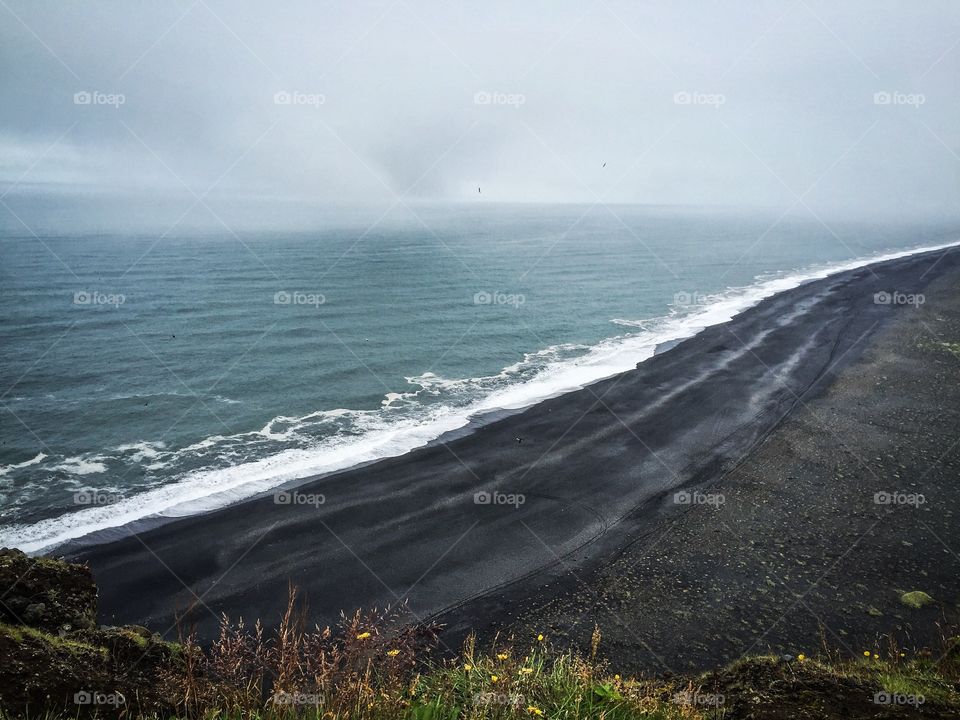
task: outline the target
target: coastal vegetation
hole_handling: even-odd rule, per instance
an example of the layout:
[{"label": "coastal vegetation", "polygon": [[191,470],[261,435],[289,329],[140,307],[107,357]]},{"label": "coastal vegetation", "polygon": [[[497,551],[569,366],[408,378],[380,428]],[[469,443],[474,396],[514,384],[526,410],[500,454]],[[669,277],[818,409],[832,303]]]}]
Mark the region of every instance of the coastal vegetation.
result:
[{"label": "coastal vegetation", "polygon": [[[8,588],[0,626],[0,717],[57,720],[86,717],[291,720],[295,718],[335,720],[494,720],[520,717],[672,720],[676,719],[900,717],[904,711],[921,709],[924,717],[957,717],[960,712],[960,636],[944,630],[942,646],[918,651],[899,647],[890,639],[865,649],[856,658],[823,645],[795,656],[752,656],[699,675],[627,676],[603,661],[603,637],[598,627],[583,652],[554,646],[548,635],[533,628],[526,636],[498,637],[481,647],[472,636],[456,651],[442,645],[436,627],[417,623],[403,607],[343,616],[337,629],[310,626],[307,608],[291,586],[286,613],[275,630],[222,617],[219,638],[204,646],[186,629],[174,644],[141,627],[105,628],[94,624],[95,587],[85,566],[30,558],[15,550],[1,550],[0,577]],[[13,616],[7,600],[17,607],[32,606],[30,623]]]}]

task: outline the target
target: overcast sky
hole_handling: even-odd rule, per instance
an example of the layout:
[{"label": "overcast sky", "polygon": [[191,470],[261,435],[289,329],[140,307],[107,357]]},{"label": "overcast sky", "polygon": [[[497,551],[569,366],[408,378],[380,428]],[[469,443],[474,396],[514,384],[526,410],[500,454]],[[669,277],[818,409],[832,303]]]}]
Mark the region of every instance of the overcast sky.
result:
[{"label": "overcast sky", "polygon": [[346,203],[441,200],[481,201],[677,203],[819,208],[844,213],[956,214],[960,195],[960,5],[956,0],[829,0],[524,1],[436,2],[417,0],[255,2],[251,0],[84,0],[1,0],[0,9],[0,189],[8,208],[27,207],[34,198],[155,197]]}]

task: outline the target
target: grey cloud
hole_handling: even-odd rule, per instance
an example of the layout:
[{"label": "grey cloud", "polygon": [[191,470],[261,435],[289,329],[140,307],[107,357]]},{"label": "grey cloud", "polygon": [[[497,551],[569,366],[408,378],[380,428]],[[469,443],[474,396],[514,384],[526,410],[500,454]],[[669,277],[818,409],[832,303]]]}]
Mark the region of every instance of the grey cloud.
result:
[{"label": "grey cloud", "polygon": [[[619,202],[790,206],[801,193],[812,208],[833,213],[957,214],[960,185],[960,114],[954,81],[960,66],[960,7],[954,2],[842,2],[770,0],[758,3],[648,2],[427,3],[423,0],[342,4],[235,2],[116,3],[9,0],[0,32],[0,188],[11,205],[51,194],[172,198],[171,205],[205,192],[222,201],[258,198],[284,203],[388,203],[405,191],[414,200],[469,201],[482,184],[485,199],[510,202]],[[74,104],[78,92],[123,95],[123,104]],[[322,98],[322,102],[277,104],[280,91]]]}]

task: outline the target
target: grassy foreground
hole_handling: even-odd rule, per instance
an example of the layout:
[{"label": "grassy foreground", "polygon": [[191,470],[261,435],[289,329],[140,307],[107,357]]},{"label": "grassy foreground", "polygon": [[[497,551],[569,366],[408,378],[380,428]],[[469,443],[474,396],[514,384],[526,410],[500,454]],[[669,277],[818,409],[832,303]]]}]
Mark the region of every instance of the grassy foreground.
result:
[{"label": "grassy foreground", "polygon": [[[499,640],[482,653],[469,638],[456,660],[431,660],[430,648],[435,638],[429,627],[392,633],[389,628],[403,616],[391,612],[345,618],[337,638],[328,630],[306,632],[292,592],[291,605],[272,643],[264,643],[260,629],[247,634],[240,625],[224,624],[220,640],[205,654],[188,639],[184,646],[185,657],[194,656],[207,680],[188,673],[177,690],[184,718],[289,718],[450,720],[530,717],[611,720],[645,718],[651,720],[733,718],[885,718],[918,713],[925,717],[960,717],[960,637],[946,639],[943,652],[910,654],[894,646],[864,650],[858,658],[845,658],[824,649],[815,657],[751,657],[697,677],[623,678],[600,660],[601,632],[595,629],[588,654],[553,650],[549,638],[539,632],[526,638]],[[271,690],[266,692],[265,678],[272,677]]]},{"label": "grassy foreground", "polygon": [[174,644],[141,627],[105,628],[94,623],[95,587],[86,567],[31,559],[16,551],[0,551],[0,570],[21,579],[15,587],[18,599],[0,608],[0,720],[16,718],[182,718],[186,720],[492,720],[504,718],[604,719],[747,719],[960,717],[960,638],[955,631],[942,633],[942,647],[917,651],[904,650],[891,641],[841,654],[824,647],[791,657],[747,657],[721,669],[697,675],[622,676],[602,660],[603,638],[595,628],[589,650],[581,653],[552,646],[551,638],[534,629],[524,637],[501,637],[480,649],[471,637],[459,652],[439,647],[437,628],[413,623],[403,609],[345,615],[337,629],[309,627],[306,608],[291,587],[287,610],[275,631],[223,617],[218,640],[202,647],[188,631]]},{"label": "grassy foreground", "polygon": [[[49,720],[92,716],[206,718],[210,720],[273,719],[427,720],[492,719],[523,717],[605,719],[813,718],[960,717],[960,668],[955,637],[951,651],[944,658],[864,651],[863,659],[751,657],[702,676],[664,679],[625,678],[610,671],[596,656],[553,651],[542,634],[479,654],[469,641],[457,660],[419,662],[412,655],[412,638],[392,641],[359,623],[357,615],[344,626],[353,635],[340,637],[311,661],[304,655],[311,632],[298,636],[288,628],[258,647],[258,631],[242,635],[227,630],[216,647],[204,653],[189,641],[179,648],[187,673],[169,677],[163,692],[177,707],[173,713],[138,713],[105,688],[95,702],[60,711],[20,714],[0,713],[0,718],[39,717]],[[275,678],[268,693],[264,684],[270,675]],[[594,649],[602,642],[596,631]]]},{"label": "grassy foreground", "polygon": [[748,657],[719,670],[692,677],[628,678],[614,672],[600,659],[601,633],[595,629],[590,653],[554,650],[544,634],[496,642],[482,653],[470,639],[455,659],[439,659],[432,651],[437,639],[433,628],[404,625],[404,613],[390,611],[345,617],[338,631],[305,628],[306,613],[292,590],[288,611],[276,631],[267,637],[259,625],[249,628],[224,618],[219,639],[210,648],[202,648],[190,637],[168,646],[173,660],[148,694],[163,698],[166,709],[149,711],[106,686],[92,689],[64,710],[0,714],[0,718],[39,717],[49,720],[83,717],[176,717],[190,720],[293,719],[326,720],[491,720],[505,718],[605,719],[824,718],[960,717],[960,637],[949,638],[942,653],[910,654],[893,646],[863,650],[862,657],[846,658],[823,650],[815,657]]}]

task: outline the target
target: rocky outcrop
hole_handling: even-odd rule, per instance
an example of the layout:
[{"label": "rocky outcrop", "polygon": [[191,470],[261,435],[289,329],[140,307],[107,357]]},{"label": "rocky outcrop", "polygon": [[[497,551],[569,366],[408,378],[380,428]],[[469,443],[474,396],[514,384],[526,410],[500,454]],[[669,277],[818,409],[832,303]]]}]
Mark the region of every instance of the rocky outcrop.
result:
[{"label": "rocky outcrop", "polygon": [[10,625],[23,625],[49,632],[88,630],[96,627],[96,613],[97,591],[89,568],[83,565],[76,565],[45,558],[31,558],[16,549],[0,549],[0,622]]},{"label": "rocky outcrop", "polygon": [[111,716],[173,712],[174,706],[164,689],[179,670],[181,649],[140,626],[100,627],[96,624],[97,589],[88,567],[47,558],[30,558],[19,550],[2,548],[0,552],[0,705],[7,713],[37,715],[47,710],[64,711],[72,716],[85,715]]}]

